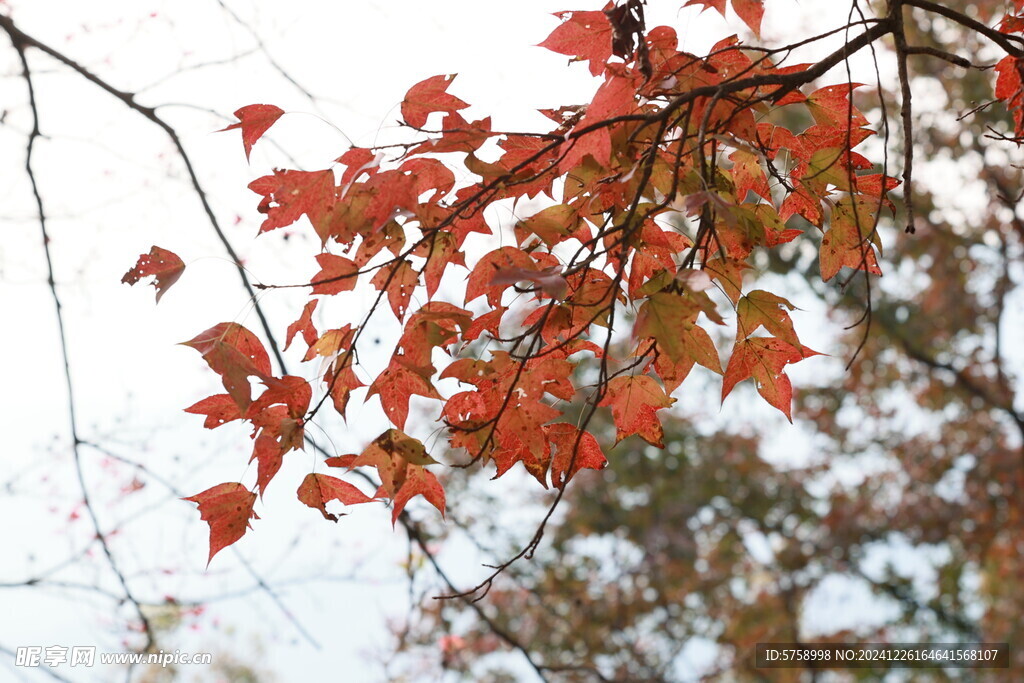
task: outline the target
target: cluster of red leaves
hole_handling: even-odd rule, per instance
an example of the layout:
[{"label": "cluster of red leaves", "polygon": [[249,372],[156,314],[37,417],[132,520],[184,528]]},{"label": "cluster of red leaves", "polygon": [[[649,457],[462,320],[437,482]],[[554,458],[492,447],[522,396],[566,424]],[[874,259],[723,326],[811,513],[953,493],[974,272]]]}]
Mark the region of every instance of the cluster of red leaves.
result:
[{"label": "cluster of red leaves", "polygon": [[[394,426],[359,454],[330,458],[329,468],[373,468],[381,483],[373,498],[335,477],[311,473],[299,487],[298,498],[332,520],[325,504],[391,500],[395,520],[411,497],[421,495],[444,513],[444,495],[422,442],[404,433],[412,395],[436,400],[451,444],[502,474],[519,463],[544,486],[564,487],[581,468],[599,469],[607,463],[599,442],[586,430],[587,414],[566,414],[574,399],[610,409],[619,440],[635,435],[659,447],[664,439],[658,412],[675,402],[670,395],[697,365],[723,377],[722,399],[748,377],[765,400],[790,418],[792,388],[784,367],[814,355],[796,336],[787,300],[760,289],[744,292],[746,262],[756,250],[772,249],[819,230],[821,277],[829,281],[845,267],[878,275],[876,223],[896,180],[878,174],[854,148],[874,133],[852,102],[854,83],[801,91],[807,65],[777,66],[764,53],[746,51],[734,36],[719,42],[705,58],[679,50],[674,29],[662,25],[646,31],[640,1],[595,12],[568,12],[542,46],[585,63],[602,80],[590,104],[540,112],[555,123],[549,130],[518,134],[494,132],[489,118],[469,121],[460,113],[470,105],[448,92],[454,77],[437,75],[412,86],[400,107],[405,124],[422,136],[393,159],[374,149],[350,148],[332,168],[314,171],[276,170],[248,185],[261,197],[262,233],[307,219],[322,243],[309,293],[326,298],[364,286],[375,289],[404,328],[387,366],[367,387]],[[187,410],[205,416],[208,429],[240,419],[252,424],[258,490],[262,495],[289,451],[301,447],[314,388],[300,376],[273,377],[267,353],[251,331],[223,322],[188,342],[222,378],[226,393],[204,399]],[[319,389],[342,417],[359,381],[355,353],[367,319],[320,332],[313,326],[314,298],[287,331],[288,344],[300,336],[307,348],[305,359],[325,362]],[[211,554],[240,538],[256,497],[237,484],[222,484],[192,498],[211,527]],[[466,243],[475,232],[489,237],[497,230],[483,218],[484,208],[507,199],[519,215],[503,245],[481,255]],[[275,106],[255,105],[237,111],[246,154],[282,113]],[[725,325],[723,306],[736,321],[735,341],[725,369],[706,324]],[[1021,68],[1003,61],[998,91],[1021,115]],[[469,268],[462,305],[438,299],[442,277],[458,267]],[[628,324],[633,310],[631,358],[609,358],[611,329]],[[733,9],[757,34],[763,10],[761,0],[732,0]],[[158,270],[141,262],[127,277],[155,273],[159,292],[181,270]],[[814,123],[795,131],[775,111],[801,107]],[[455,359],[439,369],[433,363],[476,341],[484,357]],[[597,379],[581,387],[579,365],[589,360],[600,367]],[[455,379],[464,389],[443,397],[435,384],[442,379]],[[690,0],[694,3],[725,12],[725,0]],[[253,401],[252,377],[266,389]],[[433,117],[438,131],[424,129]]]}]

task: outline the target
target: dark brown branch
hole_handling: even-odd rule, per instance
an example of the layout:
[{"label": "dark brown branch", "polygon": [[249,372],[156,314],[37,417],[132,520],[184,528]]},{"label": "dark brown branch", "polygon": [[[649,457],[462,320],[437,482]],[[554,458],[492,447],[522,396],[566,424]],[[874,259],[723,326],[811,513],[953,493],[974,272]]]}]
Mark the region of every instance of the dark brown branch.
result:
[{"label": "dark brown branch", "polygon": [[967,16],[960,12],[928,0],[902,0],[903,4],[926,10],[945,17],[980,34],[985,36],[1004,49],[1007,53],[1016,57],[1024,57],[1024,39],[1003,33]]},{"label": "dark brown branch", "polygon": [[[995,311],[993,323],[994,345],[993,359],[1000,389],[1008,395],[1012,393],[1010,381],[1004,368],[1003,336],[1002,331],[1006,300],[1013,286],[1013,282],[1010,271],[1012,260],[1009,254],[1009,235],[1001,236],[999,252],[1002,264],[1002,272],[994,289],[995,303]],[[1024,242],[1024,223],[1017,214],[1017,207],[1020,197],[1013,195],[1005,185],[997,172],[989,173],[989,179],[997,190],[996,195],[1012,215],[1010,228],[1018,235],[1018,239]],[[1024,439],[1024,425],[1018,422],[1021,432],[1022,439]]]},{"label": "dark brown branch", "polygon": [[976,65],[967,59],[934,47],[926,46],[912,46],[904,45],[903,53],[907,55],[922,55],[935,57],[948,62],[956,66],[967,69],[971,68],[978,69],[990,68],[983,65]]},{"label": "dark brown branch", "polygon": [[898,76],[901,89],[901,116],[903,128],[904,163],[903,168],[903,191],[906,214],[906,233],[913,234],[916,230],[912,179],[914,146],[913,135],[912,95],[907,60],[908,52],[903,13],[903,0],[891,0],[890,15],[894,22],[893,32],[897,55]]}]

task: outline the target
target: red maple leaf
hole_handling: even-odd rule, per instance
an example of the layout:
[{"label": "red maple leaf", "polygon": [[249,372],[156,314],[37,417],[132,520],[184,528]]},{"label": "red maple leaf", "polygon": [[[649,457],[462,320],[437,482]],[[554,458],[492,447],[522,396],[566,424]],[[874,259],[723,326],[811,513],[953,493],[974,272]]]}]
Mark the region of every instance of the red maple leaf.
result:
[{"label": "red maple leaf", "polygon": [[878,242],[878,236],[875,227],[875,213],[878,207],[878,198],[863,196],[847,197],[834,204],[829,228],[822,239],[819,252],[820,267],[822,280],[827,281],[836,275],[844,266],[878,275],[882,272],[878,264],[874,244]]},{"label": "red maple leaf", "polygon": [[859,83],[845,83],[820,88],[807,96],[805,103],[817,124],[843,128],[857,128],[868,125],[868,119],[855,107],[851,107],[850,98],[854,90],[864,85]]},{"label": "red maple leaf", "polygon": [[336,160],[347,167],[342,175],[341,185],[346,188],[364,173],[373,175],[379,167],[384,155],[379,155],[367,148],[352,147]]},{"label": "red maple leaf", "polygon": [[656,414],[658,410],[671,406],[675,402],[653,378],[645,375],[631,376],[618,376],[608,382],[606,393],[599,406],[611,406],[613,419],[617,430],[616,443],[631,435],[637,435],[653,445],[663,447],[663,428]]},{"label": "red maple leaf", "polygon": [[730,172],[736,187],[736,199],[743,202],[750,190],[769,202],[773,201],[765,172],[761,166],[758,155],[751,151],[744,149],[738,149],[728,157],[734,164]]},{"label": "red maple leaf", "polygon": [[317,171],[277,170],[271,175],[262,176],[249,184],[249,189],[263,196],[258,211],[267,215],[260,228],[260,233],[279,228],[289,226],[305,214],[315,226],[327,216],[333,207],[336,199],[336,190],[333,172],[328,169]]},{"label": "red maple leaf", "polygon": [[303,377],[289,375],[280,378],[272,377],[263,380],[268,388],[251,404],[246,417],[252,418],[255,414],[264,410],[271,405],[282,404],[288,409],[288,415],[295,419],[301,418],[309,408],[312,392],[310,384]]},{"label": "red maple leaf", "polygon": [[315,257],[321,269],[310,281],[313,294],[333,295],[354,289],[357,283],[358,272],[359,268],[356,263],[347,258],[328,253],[321,253]]},{"label": "red maple leaf", "polygon": [[503,270],[516,270],[534,272],[538,270],[537,264],[529,254],[515,247],[502,247],[484,255],[475,265],[468,278],[466,288],[465,302],[469,303],[478,297],[486,294],[488,304],[493,307],[500,306],[502,293],[513,283],[505,282],[494,283],[495,274]]},{"label": "red maple leaf", "polygon": [[576,426],[566,423],[557,423],[544,426],[544,431],[551,443],[552,452],[551,461],[551,479],[554,486],[562,490],[581,468],[602,470],[607,464],[607,460],[594,436],[588,432],[579,430]]},{"label": "red maple leaf", "polygon": [[208,564],[219,551],[239,540],[244,534],[247,528],[251,528],[250,519],[259,519],[253,509],[257,495],[239,483],[222,483],[198,494],[182,499],[197,503],[202,520],[208,522],[210,529],[209,553]]},{"label": "red maple leaf", "polygon": [[285,112],[275,105],[256,104],[242,107],[233,113],[240,121],[232,124],[218,132],[241,128],[246,158],[249,159],[252,147]]},{"label": "red maple leaf", "polygon": [[371,284],[379,290],[386,291],[389,303],[395,316],[399,321],[403,320],[413,293],[419,282],[419,274],[407,261],[401,260],[389,266],[382,267],[372,279]]},{"label": "red maple leaf", "polygon": [[325,519],[336,522],[339,516],[327,512],[325,504],[335,499],[345,505],[351,505],[372,502],[374,499],[366,495],[355,486],[337,478],[324,474],[310,473],[304,478],[297,491],[298,500],[310,507],[319,510]]},{"label": "red maple leaf", "polygon": [[539,45],[554,52],[574,57],[574,61],[589,61],[589,68],[592,75],[600,75],[612,53],[612,45],[613,29],[606,15],[601,11],[576,11],[574,12],[558,12],[553,15],[564,21]]},{"label": "red maple leaf", "polygon": [[1006,56],[994,66],[998,74],[995,89],[995,96],[1006,103],[1007,109],[1013,113],[1015,124],[1015,135],[1024,137],[1024,59],[1012,56]]},{"label": "red maple leaf", "polygon": [[225,388],[242,413],[247,410],[251,401],[251,389],[248,378],[252,375],[266,380],[271,373],[269,356],[259,339],[251,331],[234,322],[219,324],[201,333],[191,340],[182,344],[193,348],[200,352],[212,370],[221,375]]},{"label": "red maple leaf", "polygon": [[255,441],[252,455],[250,461],[257,460],[257,488],[263,496],[267,486],[280,469],[285,454],[292,450],[303,448],[303,423],[301,419],[292,417],[288,408],[282,405],[274,405],[263,409],[258,412],[250,411],[249,418],[256,429],[254,433]]},{"label": "red maple leaf", "polygon": [[710,7],[716,10],[724,17],[726,13],[727,0],[688,0],[683,6],[685,7],[697,5],[701,6],[701,13]]},{"label": "red maple leaf", "polygon": [[515,231],[520,244],[526,246],[531,236],[536,236],[550,248],[570,237],[576,235],[581,223],[578,207],[562,204],[558,204],[546,208],[516,224]]},{"label": "red maple leaf", "polygon": [[308,350],[303,360],[308,361],[318,356],[325,357],[335,356],[350,348],[355,331],[350,324],[343,327],[325,331]]},{"label": "red maple leaf", "polygon": [[804,346],[798,347],[776,338],[752,337],[747,339],[737,341],[725,372],[723,380],[722,400],[724,401],[737,383],[748,378],[754,378],[759,393],[768,403],[782,412],[791,421],[792,384],[784,371],[785,366],[815,355],[822,355]]},{"label": "red maple leaf", "polygon": [[432,158],[415,158],[404,162],[398,171],[407,177],[408,181],[412,186],[414,195],[418,197],[429,192],[428,202],[435,202],[441,199],[451,191],[455,184],[455,176],[452,170],[439,160]]},{"label": "red maple leaf", "polygon": [[325,373],[323,382],[327,385],[336,412],[345,419],[346,408],[351,396],[351,392],[358,388],[365,386],[363,382],[359,380],[352,368],[352,355],[338,357]]},{"label": "red maple leaf", "polygon": [[471,326],[472,314],[447,302],[429,302],[412,314],[400,338],[398,348],[402,349],[403,363],[408,367],[418,369],[425,377],[433,374],[431,357],[435,348],[445,348],[458,340],[461,332]]},{"label": "red maple leaf", "polygon": [[755,290],[741,298],[737,307],[739,333],[741,337],[748,337],[761,326],[773,335],[797,348],[802,347],[795,332],[792,320],[787,310],[794,310],[794,306],[786,299],[762,290]]},{"label": "red maple leaf", "polygon": [[752,267],[741,260],[731,259],[712,259],[705,263],[704,270],[712,279],[716,280],[735,305],[738,301],[742,292],[743,271],[748,270]]},{"label": "red maple leaf", "polygon": [[715,313],[713,304],[704,292],[691,292],[681,295],[664,292],[656,292],[642,305],[635,324],[634,333],[639,339],[650,338],[657,342],[660,350],[666,353],[675,363],[682,364],[692,360],[717,373],[722,372],[719,356],[712,340],[706,331],[695,323],[697,318],[702,311],[718,323],[723,320]]},{"label": "red maple leaf", "polygon": [[435,475],[425,468],[409,465],[406,469],[405,479],[402,485],[394,495],[393,500],[392,520],[394,525],[410,499],[417,495],[421,495],[439,511],[444,518],[446,506],[445,491]]},{"label": "red maple leaf", "polygon": [[296,321],[289,325],[286,331],[286,342],[284,350],[288,349],[296,333],[301,333],[305,342],[308,347],[313,345],[317,340],[319,336],[312,322],[312,315],[319,301],[315,299],[306,303],[300,316]]},{"label": "red maple leaf", "polygon": [[256,488],[259,492],[261,497],[265,494],[268,485],[280,470],[286,450],[271,431],[263,430],[255,439],[252,454],[250,458],[250,464],[254,459],[257,463],[257,477]]},{"label": "red maple leaf", "polygon": [[731,0],[733,8],[737,14],[747,25],[756,36],[760,38],[760,27],[764,12],[764,0]]},{"label": "red maple leaf", "polygon": [[184,410],[189,413],[205,415],[204,428],[212,429],[226,423],[243,417],[237,404],[229,394],[218,394],[205,398]]},{"label": "red maple leaf", "polygon": [[404,120],[412,127],[421,128],[426,124],[428,115],[434,112],[453,112],[468,107],[467,103],[457,97],[445,92],[457,74],[433,76],[418,83],[409,89],[401,105],[401,112]]},{"label": "red maple leaf", "polygon": [[347,455],[327,459],[326,463],[330,466],[351,468],[368,466],[376,469],[381,482],[377,497],[387,496],[392,498],[393,504],[392,518],[394,524],[410,499],[416,495],[422,495],[444,515],[445,511],[445,494],[435,475],[423,466],[437,462],[427,454],[421,442],[396,429],[390,429],[369,444],[360,455]]},{"label": "red maple leaf", "polygon": [[[620,63],[608,67],[605,81],[598,89],[584,116],[573,130],[582,130],[608,119],[633,113],[637,106],[635,100],[640,82],[637,74],[629,71]],[[568,172],[574,168],[585,155],[591,155],[599,164],[608,164],[612,155],[611,135],[607,126],[602,126],[565,143],[568,150],[558,166],[560,170]]]},{"label": "red maple leaf", "polygon": [[459,152],[472,153],[481,147],[488,139],[494,135],[491,131],[491,119],[488,117],[478,121],[468,122],[456,111],[452,111],[445,114],[441,124],[442,134],[440,138],[431,138],[416,147],[412,152],[417,153],[430,153]]},{"label": "red maple leaf", "polygon": [[435,232],[429,241],[422,244],[413,254],[427,259],[422,271],[428,298],[432,298],[440,285],[441,280],[451,264],[465,266],[464,254],[458,249],[457,237],[449,232]]},{"label": "red maple leaf", "polygon": [[393,358],[390,364],[369,387],[367,398],[376,395],[380,396],[381,403],[389,420],[399,428],[404,428],[409,409],[409,401],[412,395],[421,395],[429,398],[440,399],[441,397],[429,380],[402,364],[399,360]]},{"label": "red maple leaf", "polygon": [[156,302],[158,303],[167,289],[171,287],[181,276],[185,268],[184,262],[174,253],[154,245],[148,254],[142,254],[134,267],[129,270],[123,277],[121,282],[133,285],[143,277],[154,276],[153,284],[156,290]]},{"label": "red maple leaf", "polygon": [[560,272],[562,267],[555,266],[543,269],[528,268],[501,268],[496,270],[489,285],[510,285],[526,281],[532,282],[537,285],[542,292],[555,299],[564,299],[568,290],[568,284]]}]

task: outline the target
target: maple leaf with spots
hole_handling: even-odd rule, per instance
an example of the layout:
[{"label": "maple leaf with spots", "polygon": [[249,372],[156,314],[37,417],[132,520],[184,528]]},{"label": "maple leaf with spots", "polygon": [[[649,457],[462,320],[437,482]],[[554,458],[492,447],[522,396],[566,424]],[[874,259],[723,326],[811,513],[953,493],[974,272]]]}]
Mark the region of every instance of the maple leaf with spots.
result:
[{"label": "maple leaf with spots", "polygon": [[208,429],[212,429],[232,421],[242,419],[243,415],[234,399],[228,394],[217,394],[201,400],[184,410],[186,412],[206,416],[204,427]]},{"label": "maple leaf with spots", "polygon": [[737,308],[739,333],[744,337],[749,336],[762,326],[771,334],[797,348],[802,347],[795,331],[789,312],[795,308],[788,300],[763,290],[755,290],[742,297],[739,301]]},{"label": "maple leaf with spots", "polygon": [[554,15],[563,21],[539,46],[561,54],[573,57],[574,61],[587,61],[592,75],[600,75],[612,53],[613,28],[603,11],[575,11],[573,12],[559,12]]},{"label": "maple leaf with spots", "polygon": [[410,369],[398,359],[394,359],[369,387],[367,397],[378,395],[388,419],[400,429],[404,428],[408,416],[410,399],[414,394],[434,399],[441,399],[440,395],[431,383],[419,373]]},{"label": "maple leaf with spots", "polygon": [[208,564],[219,551],[239,540],[251,526],[251,520],[259,518],[253,510],[257,496],[240,483],[223,483],[183,500],[197,503],[201,519],[209,524],[210,532]]},{"label": "maple leaf with spots", "polygon": [[264,176],[255,180],[249,184],[249,189],[263,197],[258,210],[266,215],[259,231],[264,232],[290,225],[304,215],[315,225],[325,219],[333,209],[337,196],[334,175],[330,169],[317,171],[275,170],[273,174]]},{"label": "maple leaf with spots", "polygon": [[126,284],[133,285],[145,277],[153,276],[154,280],[153,285],[156,290],[156,302],[159,303],[164,293],[182,276],[186,264],[174,253],[154,245],[148,254],[142,254],[134,267],[129,270],[122,278],[121,282]]},{"label": "maple leaf with spots", "polygon": [[599,405],[611,407],[613,419],[616,427],[616,443],[631,435],[637,435],[654,446],[663,447],[663,430],[657,411],[670,406],[675,402],[653,378],[645,375],[630,375],[613,378],[608,383],[605,396]]}]

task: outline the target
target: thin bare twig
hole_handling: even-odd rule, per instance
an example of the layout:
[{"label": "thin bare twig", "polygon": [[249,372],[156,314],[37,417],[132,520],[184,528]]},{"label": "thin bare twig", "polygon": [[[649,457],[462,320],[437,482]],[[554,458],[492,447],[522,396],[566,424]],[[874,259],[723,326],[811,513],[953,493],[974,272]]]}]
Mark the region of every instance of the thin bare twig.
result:
[{"label": "thin bare twig", "polygon": [[[26,84],[33,125],[27,139],[25,165],[37,211],[47,269],[47,283],[54,303],[66,386],[68,410],[68,424],[71,440],[71,450],[84,505],[108,563],[123,590],[125,599],[133,605],[145,636],[145,650],[151,649],[155,643],[153,630],[140,602],[134,595],[114,555],[94,509],[82,467],[80,447],[81,443],[78,427],[72,375],[69,358],[66,327],[60,296],[57,287],[44,205],[33,165],[33,154],[36,140],[41,136],[39,116],[33,79],[25,49],[26,45],[17,35],[8,31],[22,67],[22,75]],[[7,27],[0,20],[0,27]]]},{"label": "thin bare twig", "polygon": [[901,88],[901,116],[903,128],[904,159],[903,170],[903,190],[907,221],[905,233],[913,234],[916,230],[912,179],[914,155],[912,96],[907,60],[908,52],[903,13],[903,0],[891,0],[890,13],[895,25],[893,33],[897,55],[898,76]]},{"label": "thin bare twig", "polygon": [[156,113],[156,108],[143,105],[136,101],[135,94],[118,89],[63,53],[21,31],[8,16],[0,15],[0,25],[22,49],[30,47],[40,50],[121,101],[131,109],[161,128],[170,139],[184,165],[191,184],[216,235],[235,266],[244,288],[252,300],[254,309],[275,358],[280,366],[284,366],[283,358],[264,311],[258,300],[254,289],[237,253],[219,222],[185,148],[176,130]]}]

